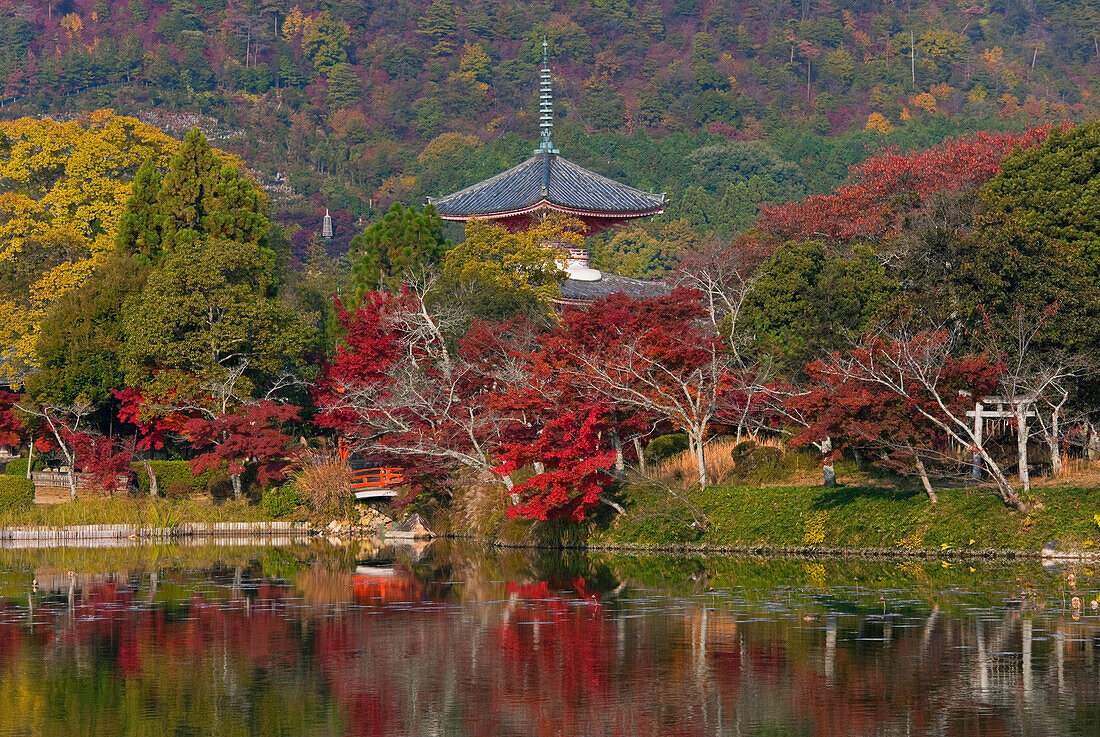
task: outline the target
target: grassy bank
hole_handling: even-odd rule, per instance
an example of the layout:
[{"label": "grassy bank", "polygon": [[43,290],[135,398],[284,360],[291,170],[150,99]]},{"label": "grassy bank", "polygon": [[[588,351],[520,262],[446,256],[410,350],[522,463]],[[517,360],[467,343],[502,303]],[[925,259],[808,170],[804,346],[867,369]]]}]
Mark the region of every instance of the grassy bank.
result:
[{"label": "grassy bank", "polygon": [[187,523],[254,522],[268,521],[272,519],[262,505],[252,505],[245,501],[227,501],[217,504],[208,501],[188,500],[113,498],[94,497],[60,504],[23,505],[0,508],[0,527],[17,526],[62,526],[96,524],[122,524],[164,526]]},{"label": "grassy bank", "polygon": [[[850,548],[889,550],[983,551],[996,550],[1037,551],[1048,541],[1058,539],[1060,550],[1094,551],[1100,548],[1100,529],[1094,516],[1100,513],[1100,488],[1049,487],[1037,491],[1042,507],[1026,515],[1010,510],[986,489],[940,491],[938,504],[933,505],[919,489],[851,486],[829,489],[819,486],[755,487],[717,486],[685,493],[686,502],[659,490],[630,487],[623,491],[626,513],[592,531],[590,544],[665,546],[673,545]],[[704,529],[692,529],[688,501],[705,519]]]}]

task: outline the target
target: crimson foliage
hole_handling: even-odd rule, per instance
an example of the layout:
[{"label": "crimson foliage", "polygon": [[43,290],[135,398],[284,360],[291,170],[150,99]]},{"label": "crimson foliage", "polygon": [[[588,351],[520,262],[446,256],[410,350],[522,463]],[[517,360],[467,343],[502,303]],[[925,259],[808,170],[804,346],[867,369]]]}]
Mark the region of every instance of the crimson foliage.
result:
[{"label": "crimson foliage", "polygon": [[837,188],[830,194],[811,196],[801,201],[765,209],[758,224],[762,230],[781,240],[823,239],[832,242],[881,241],[900,230],[904,213],[919,206],[934,193],[957,190],[982,184],[1000,172],[1000,163],[1015,147],[1036,145],[1046,137],[1052,126],[1046,125],[1028,131],[1022,135],[980,133],[948,140],[936,146],[904,154],[890,150],[852,167],[848,184]]},{"label": "crimson foliage", "polygon": [[238,475],[244,472],[247,465],[254,464],[257,470],[257,479],[261,485],[284,478],[288,468],[299,452],[292,446],[293,438],[282,431],[281,424],[297,420],[299,408],[269,400],[262,400],[210,418],[205,416],[191,417],[183,423],[182,432],[191,442],[194,448],[203,452],[191,461],[192,471],[196,475],[226,462],[230,474]]}]

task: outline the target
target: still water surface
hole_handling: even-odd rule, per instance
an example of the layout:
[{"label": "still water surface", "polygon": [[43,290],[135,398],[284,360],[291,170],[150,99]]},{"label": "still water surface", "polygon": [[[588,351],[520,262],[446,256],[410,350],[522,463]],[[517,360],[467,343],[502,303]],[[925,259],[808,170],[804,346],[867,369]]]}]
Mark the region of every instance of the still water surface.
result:
[{"label": "still water surface", "polygon": [[[0,736],[29,735],[403,735],[644,736],[745,735],[1100,735],[1100,618],[1089,609],[1100,582],[1085,566],[1045,571],[1033,562],[1011,565],[598,556],[492,551],[436,543],[427,549],[297,547],[0,552]],[[1072,606],[1075,591],[1083,601],[1083,613]]]}]

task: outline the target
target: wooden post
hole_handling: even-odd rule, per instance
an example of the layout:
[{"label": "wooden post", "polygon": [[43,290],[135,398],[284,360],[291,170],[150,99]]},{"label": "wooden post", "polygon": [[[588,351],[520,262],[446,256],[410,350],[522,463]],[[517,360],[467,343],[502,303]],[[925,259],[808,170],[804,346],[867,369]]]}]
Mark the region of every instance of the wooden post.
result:
[{"label": "wooden post", "polygon": [[973,457],[972,478],[980,481],[982,473],[980,450],[984,442],[983,435],[984,428],[983,407],[983,403],[979,400],[975,402],[974,419],[974,435],[978,446],[975,450]]}]

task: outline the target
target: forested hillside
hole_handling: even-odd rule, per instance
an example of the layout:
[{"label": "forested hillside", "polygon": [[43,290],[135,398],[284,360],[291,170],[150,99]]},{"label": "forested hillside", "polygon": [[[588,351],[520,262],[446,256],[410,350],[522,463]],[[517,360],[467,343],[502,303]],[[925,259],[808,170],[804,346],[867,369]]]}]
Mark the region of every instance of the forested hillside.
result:
[{"label": "forested hillside", "polygon": [[[417,202],[487,176],[527,156],[536,137],[537,67],[541,40],[549,39],[556,86],[556,139],[564,153],[581,164],[647,189],[670,192],[669,223],[683,217],[694,229],[728,235],[751,225],[760,203],[779,203],[826,190],[844,178],[849,166],[885,145],[908,150],[969,130],[1018,130],[1052,120],[1095,117],[1100,2],[1072,0],[922,0],[904,3],[873,0],[648,0],[582,0],[496,3],[489,0],[168,0],[0,0],[0,79],[4,119],[43,114],[66,116],[106,106],[180,135],[197,123],[221,149],[240,155],[264,181],[281,219],[310,226],[296,238],[301,250],[322,206],[337,211],[337,245],[347,245],[359,217],[375,218],[393,201]],[[650,276],[649,259],[633,271]]]}]

